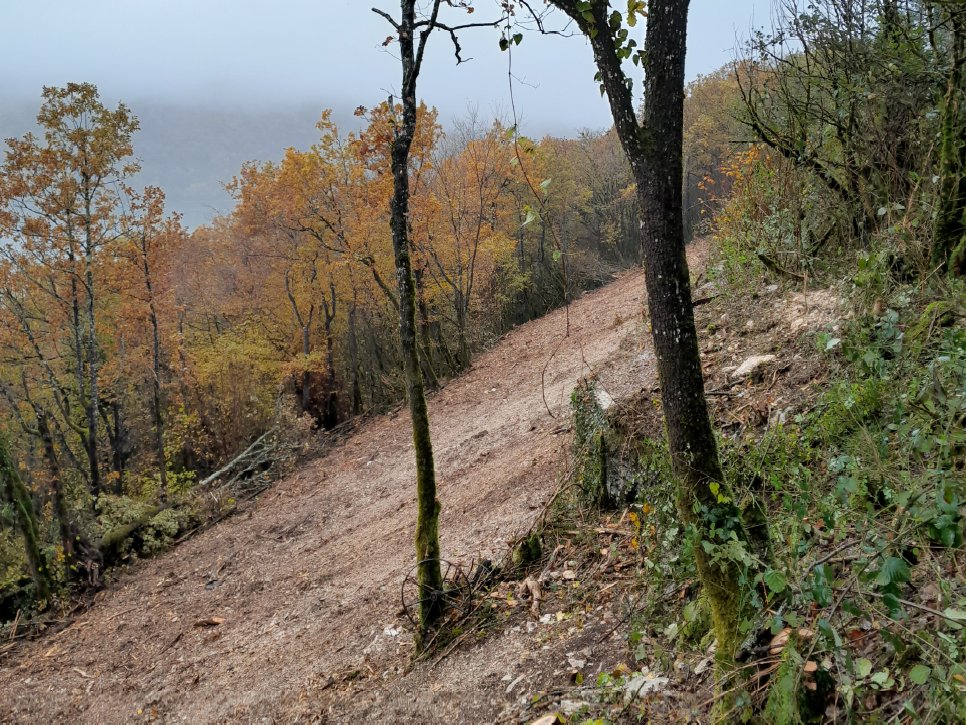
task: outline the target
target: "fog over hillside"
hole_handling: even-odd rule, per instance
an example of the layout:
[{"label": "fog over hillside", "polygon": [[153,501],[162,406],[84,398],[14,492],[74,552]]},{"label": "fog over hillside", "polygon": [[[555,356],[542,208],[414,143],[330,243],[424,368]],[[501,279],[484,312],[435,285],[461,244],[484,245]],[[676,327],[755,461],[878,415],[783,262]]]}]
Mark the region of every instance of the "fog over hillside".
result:
[{"label": "fog over hillside", "polygon": [[[234,104],[181,103],[152,100],[123,99],[140,120],[141,130],[135,135],[135,153],[143,167],[137,178],[138,184],[159,186],[166,191],[169,209],[183,213],[185,224],[191,227],[210,221],[215,215],[230,211],[231,200],[222,185],[237,174],[242,164],[250,160],[278,160],[286,147],[306,148],[317,140],[316,124],[323,106],[310,104],[267,104],[259,108]],[[6,139],[32,130],[40,99],[39,91],[36,99],[23,98],[5,105],[0,112],[0,137]],[[340,128],[352,129],[357,125],[352,115],[335,113]]]},{"label": "fog over hillside", "polygon": [[[44,85],[62,86],[69,82],[94,82],[107,106],[123,100],[140,120],[142,129],[135,138],[135,152],[144,164],[140,182],[162,186],[172,208],[182,213],[188,226],[204,223],[231,206],[222,184],[235,176],[244,160],[277,160],[287,146],[306,147],[317,139],[315,125],[323,108],[330,107],[341,130],[359,128],[352,111],[360,103],[371,107],[398,91],[399,66],[392,49],[381,44],[390,26],[367,8],[351,0],[293,0],[282,9],[256,0],[150,1],[99,0],[91,4],[46,0],[4,6],[4,22],[25,32],[10,34],[0,48],[0,139],[20,135],[32,128]],[[420,93],[428,104],[437,107],[445,127],[473,105],[483,117],[511,118],[509,93],[510,55],[517,117],[525,134],[538,138],[545,135],[573,137],[585,126],[596,130],[610,125],[610,112],[593,79],[591,47],[583,38],[547,36],[528,31],[527,40],[509,54],[498,50],[499,30],[485,28],[463,34],[461,42],[467,63],[456,64],[448,37],[429,44],[426,69],[420,80]],[[768,16],[769,0],[695,0],[692,4],[687,77],[709,72],[731,59],[742,37]],[[110,38],[110,43],[91,43],[91,37]],[[387,9],[398,9],[398,3],[382,3]],[[480,14],[493,7],[480,3]]]}]

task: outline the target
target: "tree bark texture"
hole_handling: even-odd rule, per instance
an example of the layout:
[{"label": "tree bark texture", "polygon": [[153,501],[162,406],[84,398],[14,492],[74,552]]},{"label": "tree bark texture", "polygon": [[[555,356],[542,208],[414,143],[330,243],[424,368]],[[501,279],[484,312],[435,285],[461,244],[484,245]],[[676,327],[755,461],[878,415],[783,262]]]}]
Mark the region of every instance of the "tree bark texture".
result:
[{"label": "tree bark texture", "polygon": [[13,505],[15,518],[23,538],[25,553],[30,573],[35,583],[37,600],[45,602],[50,598],[50,574],[42,552],[36,514],[30,493],[20,476],[10,452],[6,439],[0,433],[0,485],[4,497]]},{"label": "tree bark texture", "polygon": [[[678,486],[678,506],[681,517],[704,535],[701,512],[719,505],[711,484],[722,480],[717,447],[707,408],[685,248],[682,206],[684,70],[689,0],[648,0],[644,63],[645,81],[643,123],[639,123],[610,24],[610,6],[605,0],[595,0],[591,6],[592,22],[571,1],[553,0],[588,35],[621,143],[633,171],[641,208],[646,289],[668,442]],[[700,545],[695,547],[696,565],[711,606],[722,661],[732,656],[738,641],[739,599],[736,571],[727,563],[713,564]]]},{"label": "tree bark texture", "polygon": [[[401,18],[397,30],[402,68],[402,117],[396,125],[391,152],[393,187],[390,214],[399,303],[399,329],[408,400],[411,414],[416,468],[417,503],[416,550],[420,627],[424,633],[441,613],[443,584],[441,571],[438,525],[440,504],[437,498],[434,462],[424,384],[420,366],[418,332],[416,317],[417,295],[411,257],[411,246],[409,238],[409,155],[416,128],[416,82],[420,68],[425,41],[432,29],[432,20],[420,39],[418,50],[415,42],[416,0],[401,0]],[[439,5],[436,1],[432,17],[434,22]]]},{"label": "tree bark texture", "polygon": [[949,48],[950,55],[946,94],[943,100],[940,145],[940,195],[935,226],[932,259],[934,266],[945,269],[951,274],[960,276],[966,274],[966,119],[963,115],[963,105],[966,98],[966,8],[952,6],[941,10],[950,29]]}]

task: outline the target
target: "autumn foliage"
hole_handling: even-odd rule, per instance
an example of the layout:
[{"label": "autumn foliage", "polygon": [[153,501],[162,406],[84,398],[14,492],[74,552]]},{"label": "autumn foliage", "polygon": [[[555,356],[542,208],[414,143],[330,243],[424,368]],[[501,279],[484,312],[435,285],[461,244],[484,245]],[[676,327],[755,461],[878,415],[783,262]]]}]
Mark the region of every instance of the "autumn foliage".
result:
[{"label": "autumn foliage", "polygon": [[[404,393],[396,331],[398,306],[388,214],[392,185],[389,150],[399,109],[384,103],[360,112],[365,126],[349,134],[339,130],[326,110],[318,123],[319,141],[308,149],[286,149],[278,162],[249,162],[227,186],[237,203],[231,213],[190,232],[166,206],[162,189],[134,187],[136,118],[124,104],[109,109],[89,83],[46,89],[38,120],[43,135],[8,140],[0,174],[0,422],[35,504],[33,513],[62,580],[89,576],[78,552],[103,533],[109,512],[124,504],[175,499],[269,428],[280,405],[291,405],[321,430],[397,403]],[[420,369],[430,390],[469,365],[473,356],[512,326],[560,305],[639,257],[631,178],[612,134],[534,142],[499,122],[482,122],[474,113],[445,132],[434,109],[421,105],[410,161],[411,197],[410,232],[417,289]],[[4,587],[20,577],[22,550],[12,529],[3,529]]]}]

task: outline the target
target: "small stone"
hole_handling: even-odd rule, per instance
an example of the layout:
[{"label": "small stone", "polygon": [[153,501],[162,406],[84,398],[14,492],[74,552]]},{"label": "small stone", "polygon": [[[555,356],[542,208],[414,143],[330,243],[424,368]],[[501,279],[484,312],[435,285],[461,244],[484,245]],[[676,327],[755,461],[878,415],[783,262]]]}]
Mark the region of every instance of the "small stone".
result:
[{"label": "small stone", "polygon": [[[530,725],[553,725],[558,722],[557,712],[556,712],[543,716],[538,719],[533,721]],[[524,697],[520,704],[527,705],[530,703]]]},{"label": "small stone", "polygon": [[594,390],[595,399],[599,407],[602,411],[606,411],[614,405],[614,399],[598,384]]},{"label": "small stone", "polygon": [[568,716],[572,715],[588,705],[588,703],[581,701],[568,700],[564,699],[559,702],[560,709],[563,714]]},{"label": "small stone", "polygon": [[707,671],[712,664],[714,659],[713,656],[708,656],[701,660],[696,666],[694,670],[695,674],[699,675]]},{"label": "small stone", "polygon": [[510,694],[515,687],[524,679],[524,675],[522,674],[509,684],[506,688],[505,693]]},{"label": "small stone", "polygon": [[759,368],[764,365],[772,362],[776,359],[776,355],[756,355],[748,358],[732,373],[732,377],[737,378],[747,377],[753,373]]}]

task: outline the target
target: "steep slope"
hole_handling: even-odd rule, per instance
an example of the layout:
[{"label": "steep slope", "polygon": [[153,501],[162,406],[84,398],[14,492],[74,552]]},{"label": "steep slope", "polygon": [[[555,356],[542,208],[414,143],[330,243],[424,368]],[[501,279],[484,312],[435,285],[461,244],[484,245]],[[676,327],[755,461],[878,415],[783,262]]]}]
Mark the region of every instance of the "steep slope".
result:
[{"label": "steep slope", "polygon": [[[317,718],[323,697],[315,692],[328,674],[358,670],[375,678],[363,698],[326,704],[334,721],[393,713],[393,718],[435,721],[446,713],[466,721],[495,718],[501,704],[489,701],[479,682],[420,671],[404,676],[398,673],[399,582],[413,563],[411,540],[415,515],[414,476],[408,416],[399,413],[374,420],[325,457],[311,463],[228,520],[162,556],[131,568],[100,596],[97,604],[63,631],[20,647],[0,663],[0,722],[129,722],[141,716],[176,722],[290,720],[298,714]],[[554,488],[559,464],[569,444],[566,428],[568,396],[578,378],[594,371],[617,396],[657,384],[642,322],[643,277],[636,271],[570,305],[570,334],[565,338],[567,311],[561,310],[513,331],[463,375],[431,398],[430,411],[443,508],[441,527],[444,557],[465,562],[481,555],[503,555],[508,538],[528,527]],[[425,682],[437,683],[437,705],[420,712],[407,693]],[[505,641],[488,654],[485,646],[466,656],[501,672]],[[533,644],[522,638],[513,646],[522,651]],[[224,620],[212,627],[201,624],[210,617]],[[692,249],[694,266],[705,249]]]}]

